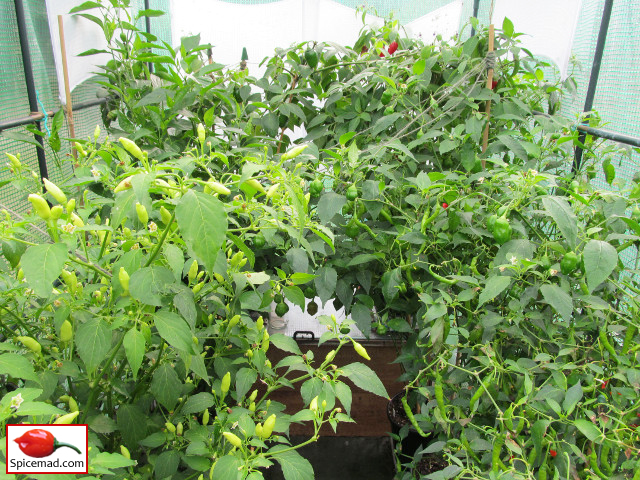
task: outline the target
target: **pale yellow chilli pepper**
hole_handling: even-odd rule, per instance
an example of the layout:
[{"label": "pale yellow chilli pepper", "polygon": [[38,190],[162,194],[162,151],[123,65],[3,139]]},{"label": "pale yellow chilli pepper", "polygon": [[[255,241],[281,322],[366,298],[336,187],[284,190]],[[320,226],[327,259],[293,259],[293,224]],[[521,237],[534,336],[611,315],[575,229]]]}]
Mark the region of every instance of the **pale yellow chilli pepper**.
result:
[{"label": "pale yellow chilli pepper", "polygon": [[48,204],[44,198],[37,194],[29,194],[28,199],[31,203],[37,215],[44,220],[49,220],[51,213],[50,208]]},{"label": "pale yellow chilli pepper", "polygon": [[131,181],[132,177],[130,176],[124,179],[115,187],[114,192],[115,193],[116,193],[132,188],[132,184]]},{"label": "pale yellow chilli pepper", "polygon": [[354,340],[352,340],[354,348],[354,349],[359,355],[367,360],[371,360],[371,359],[366,350],[362,345]]},{"label": "pale yellow chilli pepper", "polygon": [[62,324],[60,328],[60,340],[62,343],[66,343],[72,340],[73,336],[73,327],[71,323],[67,320],[65,320]]},{"label": "pale yellow chilli pepper", "polygon": [[203,124],[199,123],[197,126],[197,133],[200,144],[203,145],[206,139],[206,132]]},{"label": "pale yellow chilli pepper", "polygon": [[126,459],[130,459],[131,458],[130,453],[126,446],[122,445],[120,445],[120,449],[122,456],[126,458]]},{"label": "pale yellow chilli pepper", "polygon": [[118,278],[121,285],[124,291],[125,295],[128,295],[129,289],[129,282],[130,278],[128,273],[127,272],[124,267],[120,267],[120,269],[118,273]]},{"label": "pale yellow chilli pepper", "polygon": [[223,435],[228,442],[232,445],[237,448],[241,448],[242,444],[242,442],[240,438],[234,434],[230,432],[223,432]]},{"label": "pale yellow chilli pepper", "polygon": [[51,218],[55,221],[56,221],[61,218],[61,217],[64,212],[64,208],[60,205],[54,205],[50,210],[51,214]]},{"label": "pale yellow chilli pepper", "polygon": [[131,140],[124,137],[120,137],[119,140],[120,142],[127,152],[140,161],[144,161],[145,159],[143,151],[136,145],[136,143]]},{"label": "pale yellow chilli pepper", "polygon": [[229,188],[218,182],[214,180],[209,180],[205,185],[205,193],[210,193],[208,190],[212,191],[221,195],[229,195],[231,192]]},{"label": "pale yellow chilli pepper", "polygon": [[188,280],[190,284],[194,282],[195,282],[198,272],[198,264],[197,260],[194,259],[189,269],[188,274]]},{"label": "pale yellow chilli pepper", "polygon": [[253,188],[258,191],[265,193],[264,187],[262,185],[257,179],[251,178],[245,181],[245,183]]},{"label": "pale yellow chilli pepper", "polygon": [[33,352],[37,354],[41,354],[41,346],[38,341],[31,337],[27,336],[18,336],[17,339],[18,340],[26,347]]},{"label": "pale yellow chilli pepper", "polygon": [[21,167],[21,163],[18,157],[11,154],[5,152],[5,154],[9,159],[11,164],[14,169],[18,169]]},{"label": "pale yellow chilli pepper", "polygon": [[60,417],[54,421],[54,424],[71,424],[79,414],[81,412],[77,411],[76,411],[71,413],[64,415]]},{"label": "pale yellow chilli pepper", "polygon": [[291,149],[284,153],[281,158],[284,161],[292,159],[300,155],[309,145],[301,145],[303,146],[298,146]]},{"label": "pale yellow chilli pepper", "polygon": [[142,225],[146,226],[148,222],[149,217],[145,206],[137,202],[135,206],[137,215],[139,220]]},{"label": "pale yellow chilli pepper", "polygon": [[228,371],[223,377],[221,381],[221,390],[222,398],[224,398],[229,390],[230,386],[231,379],[231,375]]},{"label": "pale yellow chilli pepper", "polygon": [[273,414],[267,418],[263,425],[261,438],[266,439],[270,437],[272,433],[275,426],[276,420],[276,416],[277,415]]},{"label": "pale yellow chilli pepper", "polygon": [[53,183],[46,178],[44,178],[43,181],[46,190],[59,204],[63,205],[67,205],[67,197],[58,186]]}]

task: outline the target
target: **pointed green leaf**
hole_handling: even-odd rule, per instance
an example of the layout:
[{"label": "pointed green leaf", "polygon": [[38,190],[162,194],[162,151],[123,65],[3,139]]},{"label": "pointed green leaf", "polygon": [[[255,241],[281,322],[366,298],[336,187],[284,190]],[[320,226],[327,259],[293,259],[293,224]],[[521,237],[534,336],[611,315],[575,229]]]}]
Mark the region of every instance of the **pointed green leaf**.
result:
[{"label": "pointed green leaf", "polygon": [[189,415],[187,414],[201,413],[214,405],[214,398],[212,394],[207,392],[201,392],[196,394],[189,397],[185,403],[182,409],[182,414]]},{"label": "pointed green leaf", "polygon": [[210,195],[190,190],[182,197],[176,208],[176,218],[181,232],[186,243],[200,263],[204,265],[208,272],[212,272],[214,267],[218,252],[225,239],[227,228],[227,217],[222,202]]},{"label": "pointed green leaf", "polygon": [[173,312],[166,310],[160,310],[154,315],[155,325],[161,337],[170,345],[180,351],[187,353],[193,353],[193,346],[192,333],[186,321],[179,315]]},{"label": "pointed green leaf", "polygon": [[585,247],[583,251],[583,258],[587,284],[590,292],[592,292],[611,275],[618,262],[618,254],[615,248],[607,242],[596,240],[590,240]]},{"label": "pointed green leaf", "polygon": [[172,272],[164,267],[154,266],[139,269],[130,276],[130,293],[133,298],[146,305],[158,306],[162,306],[162,298],[163,294],[167,293],[168,286],[175,283],[175,278]]},{"label": "pointed green leaf", "polygon": [[38,378],[34,371],[33,365],[31,363],[26,357],[15,353],[6,353],[1,355],[0,356],[0,374],[7,375],[12,377],[33,380],[40,383]]},{"label": "pointed green leaf", "polygon": [[163,364],[154,372],[151,384],[150,391],[155,396],[156,400],[168,410],[173,410],[177,403],[181,391],[182,393],[182,384],[179,379],[174,367],[169,364]]},{"label": "pointed green leaf", "polygon": [[137,373],[142,363],[145,352],[145,339],[143,334],[134,327],[132,327],[125,335],[123,342],[124,349],[135,380],[137,377]]},{"label": "pointed green leaf", "polygon": [[47,297],[51,294],[53,282],[58,278],[68,258],[66,243],[55,243],[53,244],[47,244],[35,245],[28,248],[21,258],[21,264],[26,280],[28,284],[35,294],[41,297]]},{"label": "pointed green leaf", "polygon": [[107,324],[99,318],[94,317],[78,327],[75,341],[79,356],[84,362],[88,371],[93,372],[105,359],[111,348],[111,332]]},{"label": "pointed green leaf", "polygon": [[283,445],[279,445],[271,449],[269,452],[274,454],[275,459],[281,465],[283,474],[285,480],[309,480],[314,478],[314,473],[311,463],[294,450],[287,451],[280,454],[276,453],[279,449],[287,448]]},{"label": "pointed green leaf", "polygon": [[211,480],[238,480],[240,475],[239,469],[241,469],[243,463],[240,458],[230,455],[226,455],[219,459],[215,464]]},{"label": "pointed green leaf", "polygon": [[386,389],[378,377],[372,369],[360,362],[355,362],[342,367],[343,374],[348,378],[358,387],[364,390],[389,399]]},{"label": "pointed green leaf", "polygon": [[578,228],[577,225],[577,219],[566,199],[560,197],[548,196],[543,198],[543,204],[547,213],[551,216],[566,239],[569,245],[574,250],[576,246]]},{"label": "pointed green leaf", "polygon": [[511,282],[511,278],[506,276],[497,276],[497,275],[489,278],[486,283],[485,287],[480,294],[479,298],[479,302],[478,306],[481,306],[487,302],[492,300],[501,293],[509,286]]},{"label": "pointed green leaf", "polygon": [[571,296],[560,287],[552,284],[546,284],[540,287],[540,290],[546,302],[553,307],[560,316],[566,321],[570,320],[573,310],[573,304]]},{"label": "pointed green leaf", "polygon": [[[592,422],[583,419],[579,419],[574,422],[574,424],[582,434],[586,436],[589,440],[594,441],[597,443],[600,443],[602,434],[596,426]],[[597,440],[600,438],[600,441]]]},{"label": "pointed green leaf", "polygon": [[298,355],[303,355],[296,341],[292,337],[284,335],[280,333],[276,333],[268,337],[272,345],[281,350]]}]

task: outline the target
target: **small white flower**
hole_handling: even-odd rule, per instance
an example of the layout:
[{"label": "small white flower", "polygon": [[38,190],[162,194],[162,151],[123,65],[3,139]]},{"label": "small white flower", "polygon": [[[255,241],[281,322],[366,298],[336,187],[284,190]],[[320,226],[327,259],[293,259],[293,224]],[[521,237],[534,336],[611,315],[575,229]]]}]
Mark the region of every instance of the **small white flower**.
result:
[{"label": "small white flower", "polygon": [[137,243],[136,243],[131,246],[131,250],[136,250],[140,248],[139,244]]},{"label": "small white flower", "polygon": [[95,167],[91,169],[91,173],[95,178],[99,178],[101,176],[101,172],[97,169]]},{"label": "small white flower", "polygon": [[149,222],[148,227],[149,231],[152,232],[156,232],[158,227],[156,226],[158,225],[153,222]]},{"label": "small white flower", "polygon": [[67,223],[61,227],[63,231],[70,234],[75,232],[74,231],[76,230],[76,226],[71,223]]},{"label": "small white flower", "polygon": [[507,268],[504,266],[500,266],[499,268],[500,272],[505,272],[503,271]]},{"label": "small white flower", "polygon": [[516,265],[518,262],[517,258],[513,255],[510,258],[510,262],[512,265]]},{"label": "small white flower", "polygon": [[15,409],[17,410],[24,401],[24,400],[21,395],[21,393],[18,393],[17,395],[11,398],[11,400],[10,407]]},{"label": "small white flower", "polygon": [[558,271],[554,269],[549,269],[549,274],[552,276],[554,276],[558,274]]},{"label": "small white flower", "polygon": [[478,180],[478,182],[482,184],[485,180],[485,177],[480,177]]}]

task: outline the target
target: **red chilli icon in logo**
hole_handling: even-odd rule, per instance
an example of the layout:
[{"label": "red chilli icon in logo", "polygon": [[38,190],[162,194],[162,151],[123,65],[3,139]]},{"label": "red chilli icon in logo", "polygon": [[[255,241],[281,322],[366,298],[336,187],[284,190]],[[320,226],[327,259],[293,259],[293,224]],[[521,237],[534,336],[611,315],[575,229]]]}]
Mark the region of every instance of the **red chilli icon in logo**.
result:
[{"label": "red chilli icon in logo", "polygon": [[68,447],[80,454],[81,452],[78,448],[72,445],[58,442],[50,432],[42,429],[33,429],[26,432],[20,437],[14,440],[18,445],[20,449],[25,455],[36,458],[46,457],[50,455],[59,448],[64,447]]}]

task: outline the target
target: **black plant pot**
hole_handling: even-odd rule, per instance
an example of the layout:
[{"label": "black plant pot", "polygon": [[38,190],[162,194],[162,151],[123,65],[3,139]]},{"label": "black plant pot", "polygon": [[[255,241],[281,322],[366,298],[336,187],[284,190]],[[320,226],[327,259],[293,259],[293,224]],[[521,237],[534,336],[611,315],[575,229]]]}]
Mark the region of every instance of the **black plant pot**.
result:
[{"label": "black plant pot", "polygon": [[[391,432],[396,436],[400,437],[402,428],[407,432],[405,437],[401,439],[401,443],[400,454],[405,457],[413,458],[416,451],[427,445],[432,441],[432,437],[423,437],[412,427],[408,418],[405,413],[400,399],[405,395],[404,390],[391,398],[387,406],[387,415],[391,425]],[[394,436],[394,444],[396,441]],[[397,445],[394,445],[397,449]]]}]

